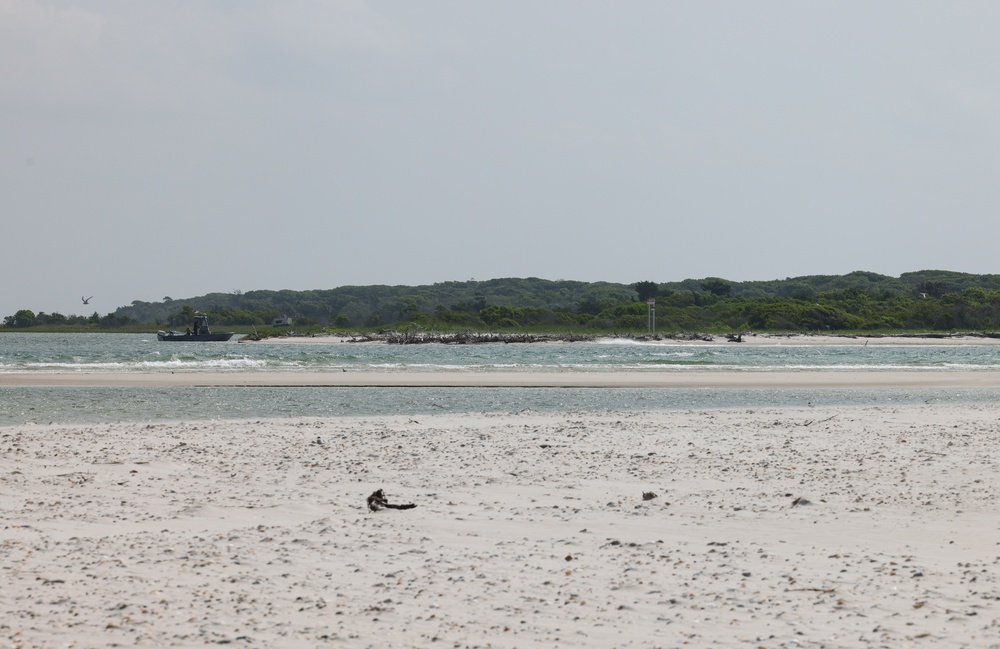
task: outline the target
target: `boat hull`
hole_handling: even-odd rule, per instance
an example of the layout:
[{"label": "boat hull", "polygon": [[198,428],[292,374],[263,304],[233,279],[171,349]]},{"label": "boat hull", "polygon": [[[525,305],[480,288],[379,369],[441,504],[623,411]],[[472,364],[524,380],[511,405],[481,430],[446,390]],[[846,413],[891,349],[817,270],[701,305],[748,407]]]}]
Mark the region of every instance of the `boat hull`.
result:
[{"label": "boat hull", "polygon": [[172,331],[170,332],[158,331],[157,336],[159,341],[194,342],[221,342],[230,340],[235,334],[234,332],[225,332],[202,334],[190,334]]}]

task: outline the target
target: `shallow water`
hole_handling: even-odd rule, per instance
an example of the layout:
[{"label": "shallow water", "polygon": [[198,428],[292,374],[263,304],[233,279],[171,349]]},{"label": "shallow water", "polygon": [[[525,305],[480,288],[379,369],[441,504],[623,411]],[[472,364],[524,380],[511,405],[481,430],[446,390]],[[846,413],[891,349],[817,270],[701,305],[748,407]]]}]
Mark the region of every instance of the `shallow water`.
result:
[{"label": "shallow water", "polygon": [[[622,341],[549,344],[407,345],[335,343],[283,344],[251,343],[161,343],[151,334],[40,334],[0,333],[0,373],[82,372],[329,372],[347,368],[378,372],[493,371],[547,372],[628,371],[658,372],[844,370],[945,372],[1000,370],[1000,349],[989,345],[768,345],[649,343]],[[738,408],[778,406],[897,404],[931,402],[973,403],[997,400],[997,389],[788,389],[702,388],[526,388],[177,387],[0,387],[0,426],[27,423],[80,423],[244,418],[406,415],[447,412],[486,412]]]},{"label": "shallow water", "polygon": [[0,426],[33,423],[92,423],[122,421],[175,421],[179,420],[400,415],[470,412],[564,412],[588,410],[674,410],[727,408],[802,407],[829,405],[882,405],[920,403],[959,403],[996,402],[1000,392],[995,389],[970,388],[941,390],[883,389],[823,389],[819,390],[706,388],[691,389],[581,388],[474,388],[237,387],[5,387],[0,389]]},{"label": "shallow water", "polygon": [[342,342],[296,344],[280,343],[193,343],[159,342],[153,334],[32,334],[0,332],[0,372],[177,372],[200,371],[281,372],[326,372],[344,369],[376,371],[416,371],[429,372],[451,370],[484,371],[682,371],[909,370],[1000,370],[1000,347],[994,345],[946,344],[922,345],[881,345],[877,344],[811,345],[799,341],[768,345],[711,343],[642,342],[623,339],[609,339],[597,342],[447,345],[443,344],[398,345]]}]

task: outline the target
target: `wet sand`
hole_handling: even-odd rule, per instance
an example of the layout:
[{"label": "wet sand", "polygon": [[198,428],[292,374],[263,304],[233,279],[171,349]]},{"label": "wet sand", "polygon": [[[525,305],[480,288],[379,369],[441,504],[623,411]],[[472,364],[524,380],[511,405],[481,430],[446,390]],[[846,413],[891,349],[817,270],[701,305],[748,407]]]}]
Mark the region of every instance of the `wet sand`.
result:
[{"label": "wet sand", "polygon": [[0,373],[0,386],[256,386],[292,387],[296,386],[395,387],[497,387],[689,388],[694,387],[719,388],[767,388],[908,387],[915,388],[1000,387],[1000,371],[804,371],[796,372],[774,371],[717,372],[696,369],[688,371],[603,372],[422,372],[412,371],[390,372],[353,371],[339,372],[267,372],[87,373]]}]

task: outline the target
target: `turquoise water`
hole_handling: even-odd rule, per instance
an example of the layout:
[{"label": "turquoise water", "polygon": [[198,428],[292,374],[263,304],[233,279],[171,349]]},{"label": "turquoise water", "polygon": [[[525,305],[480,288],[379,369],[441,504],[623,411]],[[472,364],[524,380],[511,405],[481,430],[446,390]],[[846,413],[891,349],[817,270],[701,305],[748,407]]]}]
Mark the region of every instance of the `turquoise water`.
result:
[{"label": "turquoise water", "polygon": [[[0,373],[92,372],[322,372],[349,369],[381,372],[490,371],[630,371],[659,372],[845,370],[942,372],[1000,370],[1000,346],[981,345],[812,345],[793,342],[786,345],[645,343],[624,340],[549,344],[404,345],[337,343],[280,344],[258,343],[163,343],[146,334],[46,334],[0,333]],[[729,389],[543,388],[290,388],[0,387],[0,426],[31,422],[52,423],[310,416],[329,417],[352,415],[416,415],[440,412],[487,412],[662,409],[993,401],[1000,395],[993,389],[914,390],[910,389]]]},{"label": "turquoise water", "polygon": [[447,370],[480,371],[652,371],[887,370],[1000,370],[1000,345],[863,345],[810,345],[796,342],[776,345],[640,342],[625,340],[544,344],[394,345],[366,343],[208,343],[159,343],[153,334],[44,334],[0,333],[0,372],[189,372],[206,371],[275,372],[323,372],[347,369],[377,371],[414,371],[429,372]]}]

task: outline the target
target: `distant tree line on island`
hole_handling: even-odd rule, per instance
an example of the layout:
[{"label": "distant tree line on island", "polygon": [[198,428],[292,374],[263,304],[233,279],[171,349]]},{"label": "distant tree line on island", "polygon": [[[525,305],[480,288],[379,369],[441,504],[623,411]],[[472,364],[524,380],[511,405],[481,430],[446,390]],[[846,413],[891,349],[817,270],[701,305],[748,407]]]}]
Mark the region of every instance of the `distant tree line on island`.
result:
[{"label": "distant tree line on island", "polygon": [[625,332],[646,330],[649,317],[648,299],[654,299],[656,328],[662,332],[819,331],[992,331],[1000,327],[1000,275],[978,275],[945,271],[921,271],[894,277],[858,271],[840,276],[818,275],[767,281],[736,282],[714,277],[663,283],[641,281],[631,284],[511,278],[484,281],[446,282],[423,286],[347,286],[328,290],[236,291],[178,300],[167,297],[158,303],[137,301],[105,316],[63,316],[22,310],[2,321],[7,328],[70,325],[107,329],[132,328],[136,326],[179,327],[189,325],[196,311],[209,313],[213,326],[268,327],[276,318],[289,317],[296,328],[324,327],[345,330],[417,326],[427,329],[490,329],[494,330],[561,329]]},{"label": "distant tree line on island", "polygon": [[3,318],[3,326],[10,328],[22,328],[43,326],[50,327],[57,327],[62,326],[80,328],[109,329],[117,329],[137,324],[136,320],[130,316],[114,312],[101,316],[96,311],[89,316],[73,315],[68,316],[58,313],[33,312],[27,309],[23,309]]}]

